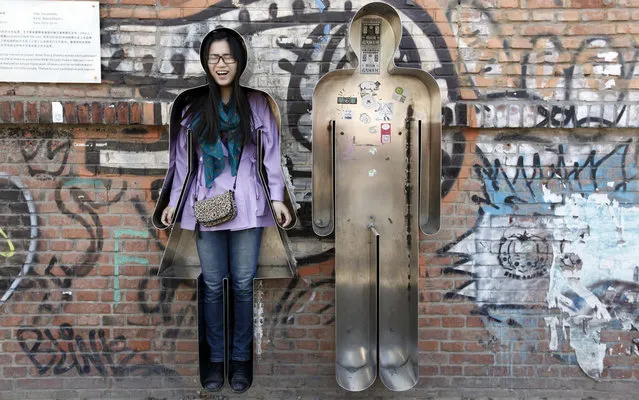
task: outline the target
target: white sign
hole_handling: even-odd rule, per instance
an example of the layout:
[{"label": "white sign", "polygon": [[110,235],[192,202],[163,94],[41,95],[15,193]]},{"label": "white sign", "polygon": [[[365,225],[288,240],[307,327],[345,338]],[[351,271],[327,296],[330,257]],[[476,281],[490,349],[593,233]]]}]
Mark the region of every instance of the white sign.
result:
[{"label": "white sign", "polygon": [[66,83],[101,83],[101,78],[99,1],[56,1],[0,0],[0,82],[43,82]]}]

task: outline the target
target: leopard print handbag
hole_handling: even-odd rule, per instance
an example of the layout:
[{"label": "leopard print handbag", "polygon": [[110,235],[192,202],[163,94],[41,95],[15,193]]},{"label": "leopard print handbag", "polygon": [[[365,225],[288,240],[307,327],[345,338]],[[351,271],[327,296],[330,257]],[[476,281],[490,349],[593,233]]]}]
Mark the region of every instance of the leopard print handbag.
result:
[{"label": "leopard print handbag", "polygon": [[209,199],[198,201],[195,202],[195,215],[196,219],[202,226],[211,227],[227,222],[235,218],[237,214],[237,209],[233,190],[230,190],[222,194],[217,195]]}]

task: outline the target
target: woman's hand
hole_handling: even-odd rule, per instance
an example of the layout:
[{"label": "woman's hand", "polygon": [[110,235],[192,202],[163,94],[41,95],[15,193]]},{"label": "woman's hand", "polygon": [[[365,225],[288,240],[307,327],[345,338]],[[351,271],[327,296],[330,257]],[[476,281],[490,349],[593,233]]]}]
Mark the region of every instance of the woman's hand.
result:
[{"label": "woman's hand", "polygon": [[167,206],[163,211],[161,217],[161,221],[164,225],[169,226],[173,220],[176,208],[175,207]]},{"label": "woman's hand", "polygon": [[292,220],[291,214],[284,203],[280,201],[273,200],[272,205],[275,215],[278,224],[283,227],[286,227]]}]

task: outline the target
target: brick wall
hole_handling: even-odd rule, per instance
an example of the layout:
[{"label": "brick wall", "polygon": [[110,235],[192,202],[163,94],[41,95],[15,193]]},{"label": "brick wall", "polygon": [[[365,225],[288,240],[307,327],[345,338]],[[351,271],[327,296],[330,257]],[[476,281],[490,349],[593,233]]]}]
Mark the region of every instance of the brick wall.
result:
[{"label": "brick wall", "polygon": [[[344,397],[334,380],[334,261],[332,240],[315,238],[310,227],[310,98],[319,76],[352,61],[345,39],[347,23],[364,1],[329,2],[313,1],[101,0],[102,84],[0,84],[0,398],[192,398],[198,396],[196,282],[155,277],[167,235],[154,229],[148,220],[166,169],[168,104],[180,90],[203,83],[197,53],[202,35],[220,23],[246,34],[253,59],[249,82],[272,93],[281,107],[285,159],[300,206],[301,224],[291,234],[301,273],[297,279],[256,282],[257,378],[251,394],[269,398]],[[394,397],[460,397],[633,398],[638,388],[639,338],[636,319],[639,291],[639,264],[634,257],[639,224],[636,128],[639,124],[635,34],[639,2],[632,0],[389,1],[400,11],[405,33],[396,59],[399,65],[421,67],[436,76],[442,89],[444,122],[442,230],[421,240],[420,303],[420,380],[417,388]],[[53,124],[50,111],[56,101],[64,107],[64,123]],[[392,396],[380,385],[353,397]]]}]

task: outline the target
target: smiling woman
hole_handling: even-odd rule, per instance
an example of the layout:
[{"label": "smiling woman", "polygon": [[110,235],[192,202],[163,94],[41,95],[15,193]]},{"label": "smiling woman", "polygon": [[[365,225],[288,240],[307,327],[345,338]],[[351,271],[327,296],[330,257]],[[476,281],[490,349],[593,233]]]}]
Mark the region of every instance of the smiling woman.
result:
[{"label": "smiling woman", "polygon": [[[200,60],[207,77],[207,86],[185,91],[181,96],[185,100],[174,103],[174,113],[179,120],[179,125],[172,123],[171,134],[170,164],[164,189],[170,192],[169,204],[162,207],[161,222],[165,227],[175,223],[177,228],[196,232],[195,239],[204,286],[204,313],[206,340],[210,353],[204,371],[203,385],[207,391],[218,391],[224,384],[225,354],[230,354],[230,382],[232,390],[238,394],[246,391],[252,382],[253,286],[264,228],[277,224],[282,227],[289,225],[293,219],[284,201],[285,186],[281,168],[278,125],[266,98],[261,92],[243,87],[238,81],[247,64],[247,54],[243,39],[234,30],[219,28],[204,36],[200,52]],[[229,275],[233,298],[232,317],[233,321],[230,348],[225,352],[223,281]],[[261,182],[258,149],[263,153],[263,169],[267,174],[266,184]],[[228,206],[233,212],[218,218],[219,206]],[[262,146],[258,147],[258,135]]]}]

